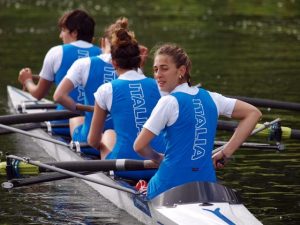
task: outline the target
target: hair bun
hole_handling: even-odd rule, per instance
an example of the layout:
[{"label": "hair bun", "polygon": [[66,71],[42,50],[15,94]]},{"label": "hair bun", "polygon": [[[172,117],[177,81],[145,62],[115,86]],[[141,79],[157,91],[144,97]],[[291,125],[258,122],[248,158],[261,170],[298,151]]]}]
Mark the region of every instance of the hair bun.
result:
[{"label": "hair bun", "polygon": [[134,44],[133,45],[137,44],[137,42],[135,38],[134,33],[126,30],[122,28],[118,30],[112,35],[112,45],[114,46],[123,47]]}]

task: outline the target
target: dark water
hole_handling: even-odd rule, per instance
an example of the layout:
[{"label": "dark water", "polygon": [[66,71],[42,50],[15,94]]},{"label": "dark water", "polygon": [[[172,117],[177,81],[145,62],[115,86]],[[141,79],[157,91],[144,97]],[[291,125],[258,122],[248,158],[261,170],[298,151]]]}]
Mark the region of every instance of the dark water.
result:
[{"label": "dark water", "polygon": [[[197,0],[181,1],[107,1],[47,1],[43,0],[29,1],[8,1],[0,0],[0,112],[7,115],[6,84],[18,86],[17,81],[18,70],[24,66],[30,66],[37,74],[41,68],[43,57],[49,48],[60,43],[56,23],[58,18],[65,10],[80,7],[87,9],[94,17],[97,23],[96,38],[100,37],[105,26],[121,16],[128,17],[139,41],[151,49],[156,44],[162,42],[176,42],[186,49],[193,61],[193,81],[210,90],[229,95],[236,95],[296,102],[300,102],[300,2],[296,0],[261,0],[249,1],[213,0],[201,1]],[[245,204],[253,214],[265,224],[300,224],[300,218],[300,144],[299,140],[284,140],[285,152],[267,151],[255,149],[241,149],[236,153],[234,158],[223,171],[218,171],[219,180],[228,186],[236,189],[240,192]],[[13,192],[0,191],[1,202],[0,209],[0,223],[16,224],[139,224],[124,212],[119,210],[85,186],[82,182],[73,179],[14,190]],[[50,159],[29,139],[15,135],[0,137],[0,151],[41,158],[45,161]],[[261,108],[264,122],[280,117],[284,126],[300,129],[300,118],[298,112]],[[268,142],[266,137],[249,138],[249,141]],[[227,140],[228,134],[218,131],[218,139]],[[151,75],[151,57],[146,66],[146,73]]]},{"label": "dark water", "polygon": [[[125,224],[133,224],[138,225],[140,223],[125,212],[112,205],[109,201],[105,199],[90,187],[78,179],[73,178],[66,180],[58,181],[46,183],[29,187],[24,187],[10,191],[1,190],[0,224]],[[36,159],[42,162],[46,162],[53,161],[42,149],[29,138],[17,135],[13,135],[10,141],[14,142],[13,146],[8,145],[6,150],[17,155],[26,155]],[[19,146],[23,146],[21,150]],[[3,177],[0,180],[3,181]]]}]

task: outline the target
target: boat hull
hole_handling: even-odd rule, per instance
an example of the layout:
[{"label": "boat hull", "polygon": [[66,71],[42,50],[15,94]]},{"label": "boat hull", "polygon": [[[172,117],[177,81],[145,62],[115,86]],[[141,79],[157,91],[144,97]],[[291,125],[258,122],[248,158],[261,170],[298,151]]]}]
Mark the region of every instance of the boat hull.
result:
[{"label": "boat hull", "polygon": [[[144,196],[132,194],[94,183],[88,181],[84,181],[104,197],[120,208],[124,210],[143,223],[148,224],[210,224],[254,224],[252,225],[261,224],[247,209],[244,205],[239,202],[218,202],[213,200],[206,202],[202,199],[194,199],[194,202],[187,202],[180,200],[172,204],[162,204],[167,197],[171,195],[177,195],[176,193],[182,193],[182,199],[185,199],[184,195],[189,196],[192,190],[196,191],[195,186],[202,186],[199,182],[174,188],[156,198],[152,201],[147,201]],[[34,141],[38,144],[52,157],[58,161],[74,161],[87,160],[70,148],[34,138]],[[16,113],[20,104],[37,102],[38,101],[29,94],[11,86],[7,88],[11,113]],[[107,184],[125,186],[134,189],[124,182],[116,180],[112,176],[102,172],[96,173],[87,176],[98,179]],[[41,129],[36,129],[29,132],[47,138],[55,138],[51,135]],[[25,110],[25,113],[33,113],[45,111],[45,109],[36,109],[32,110]],[[44,99],[42,100],[45,103],[52,103],[54,102]]]}]

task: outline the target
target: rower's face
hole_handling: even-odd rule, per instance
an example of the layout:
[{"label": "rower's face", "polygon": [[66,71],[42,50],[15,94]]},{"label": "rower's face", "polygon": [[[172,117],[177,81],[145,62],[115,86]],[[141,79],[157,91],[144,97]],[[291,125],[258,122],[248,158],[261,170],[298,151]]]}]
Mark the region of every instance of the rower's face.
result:
[{"label": "rower's face", "polygon": [[66,28],[62,28],[59,36],[62,40],[64,44],[68,44],[77,40],[77,33],[76,31],[72,32],[71,32]]},{"label": "rower's face", "polygon": [[154,60],[153,71],[154,69],[154,76],[158,83],[159,87],[161,91],[170,92],[179,84],[179,78],[180,74],[178,68],[177,70],[176,65],[170,56],[166,55],[157,55]]}]

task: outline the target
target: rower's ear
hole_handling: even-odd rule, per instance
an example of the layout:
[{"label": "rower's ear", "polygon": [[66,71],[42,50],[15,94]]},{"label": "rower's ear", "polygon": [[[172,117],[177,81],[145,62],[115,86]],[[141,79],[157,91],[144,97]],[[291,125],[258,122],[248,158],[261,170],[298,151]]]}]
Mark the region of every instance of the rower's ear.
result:
[{"label": "rower's ear", "polygon": [[117,60],[112,59],[112,64],[115,69],[116,71],[118,67],[118,65],[116,61]]},{"label": "rower's ear", "polygon": [[79,31],[75,30],[71,32],[70,31],[70,36],[71,36],[73,40],[78,40],[78,32]]},{"label": "rower's ear", "polygon": [[181,65],[178,69],[181,75],[182,74],[184,76],[186,72],[186,66],[185,65]]}]

